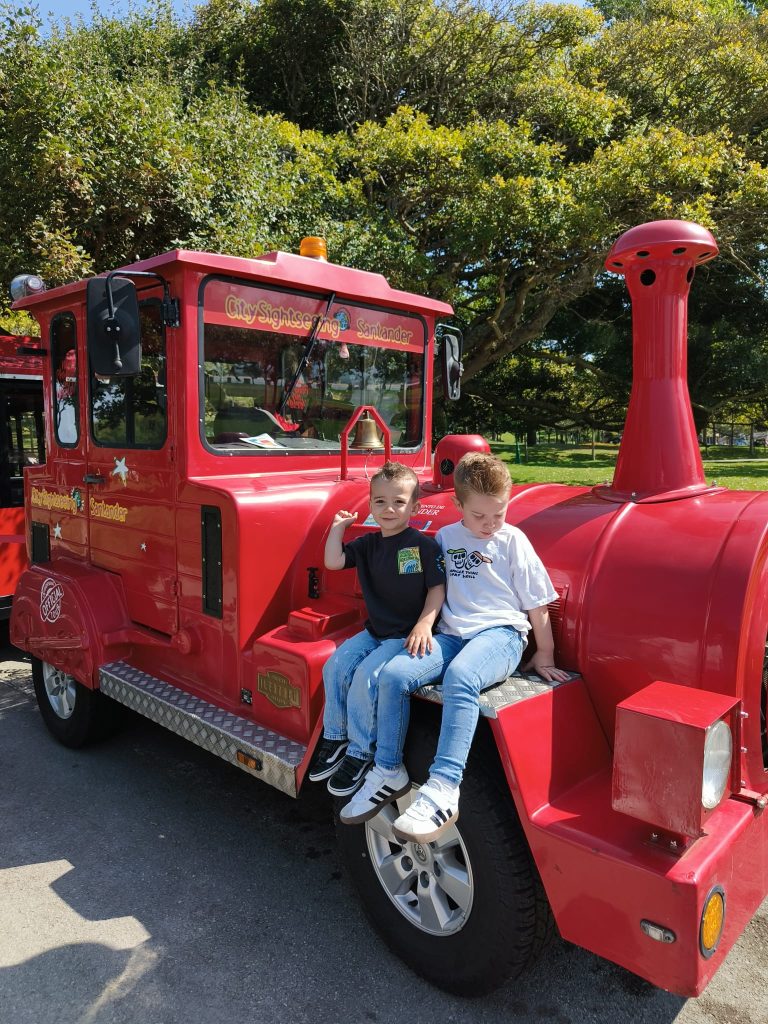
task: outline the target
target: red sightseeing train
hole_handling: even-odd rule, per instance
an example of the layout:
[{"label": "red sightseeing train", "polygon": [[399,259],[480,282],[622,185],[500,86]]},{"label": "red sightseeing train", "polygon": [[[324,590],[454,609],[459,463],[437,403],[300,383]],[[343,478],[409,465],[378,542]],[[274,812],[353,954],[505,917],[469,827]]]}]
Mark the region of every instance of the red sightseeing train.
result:
[{"label": "red sightseeing train", "polygon": [[[298,795],[321,728],[323,664],[339,642],[358,629],[365,615],[354,573],[323,571],[323,540],[338,507],[359,512],[352,536],[367,530],[368,478],[386,452],[415,468],[425,487],[416,527],[431,533],[456,517],[451,499],[454,465],[465,451],[488,448],[480,436],[445,436],[432,452],[433,360],[447,304],[392,289],[381,276],[327,263],[318,240],[308,240],[301,256],[277,252],[253,260],[179,250],[19,301],[38,318],[48,351],[43,367],[48,461],[24,471],[30,565],[19,583],[11,623],[12,641],[32,655],[37,697],[45,724],[61,742],[77,746],[113,724],[117,705],[127,705],[291,795]],[[554,921],[564,937],[682,996],[700,993],[768,892],[768,736],[766,732],[766,637],[768,629],[768,494],[729,491],[704,480],[686,385],[686,299],[697,267],[718,253],[710,232],[688,222],[662,221],[635,227],[616,241],[605,265],[626,278],[634,310],[634,386],[613,484],[591,488],[546,484],[514,486],[507,518],[525,531],[544,560],[559,595],[551,610],[559,663],[574,675],[560,685],[517,674],[485,694],[456,826],[433,844],[401,843],[390,826],[410,795],[361,827],[339,827],[340,848],[369,915],[398,955],[434,983],[463,994],[486,991],[531,962]],[[426,688],[414,712],[405,759],[413,780],[423,780],[439,722],[440,689]],[[442,378],[455,391],[460,345],[449,328],[441,338]]]}]

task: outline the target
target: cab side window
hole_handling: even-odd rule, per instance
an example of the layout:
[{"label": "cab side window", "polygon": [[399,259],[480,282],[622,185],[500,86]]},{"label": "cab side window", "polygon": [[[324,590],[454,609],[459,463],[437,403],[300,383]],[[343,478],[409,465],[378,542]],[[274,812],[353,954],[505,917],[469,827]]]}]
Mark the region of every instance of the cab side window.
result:
[{"label": "cab side window", "polygon": [[51,323],[51,347],[53,363],[53,411],[55,435],[59,444],[68,447],[77,446],[79,439],[77,343],[75,317],[70,313],[63,313],[56,316]]},{"label": "cab side window", "polygon": [[136,377],[101,377],[91,373],[91,422],[93,439],[98,445],[108,447],[158,449],[165,443],[167,432],[166,358],[165,333],[161,318],[161,308],[158,300],[148,300],[140,304],[142,348],[141,372]]}]

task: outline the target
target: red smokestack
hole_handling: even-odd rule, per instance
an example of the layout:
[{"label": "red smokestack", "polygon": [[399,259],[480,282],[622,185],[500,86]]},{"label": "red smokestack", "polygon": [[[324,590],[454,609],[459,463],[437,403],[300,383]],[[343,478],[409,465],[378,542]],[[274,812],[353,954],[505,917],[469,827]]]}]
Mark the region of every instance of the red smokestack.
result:
[{"label": "red smokestack", "polygon": [[627,231],[615,242],[606,260],[607,270],[625,277],[633,304],[633,382],[627,417],[611,488],[599,489],[602,496],[615,500],[642,499],[670,500],[707,490],[687,386],[687,303],[689,288],[697,266],[714,258],[719,252],[712,234],[699,225],[683,221],[667,220],[643,224]]}]

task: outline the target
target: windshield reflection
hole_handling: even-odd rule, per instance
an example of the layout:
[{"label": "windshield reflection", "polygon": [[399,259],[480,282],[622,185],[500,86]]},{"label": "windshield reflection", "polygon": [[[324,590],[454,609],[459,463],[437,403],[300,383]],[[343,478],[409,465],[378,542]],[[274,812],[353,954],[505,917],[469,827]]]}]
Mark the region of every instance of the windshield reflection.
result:
[{"label": "windshield reflection", "polygon": [[203,389],[205,437],[210,446],[230,448],[240,453],[257,450],[284,449],[339,449],[341,431],[358,405],[374,406],[392,431],[393,448],[417,448],[422,442],[423,352],[335,340],[316,340],[310,357],[287,397],[306,345],[306,336],[205,322],[203,343],[204,365]]}]

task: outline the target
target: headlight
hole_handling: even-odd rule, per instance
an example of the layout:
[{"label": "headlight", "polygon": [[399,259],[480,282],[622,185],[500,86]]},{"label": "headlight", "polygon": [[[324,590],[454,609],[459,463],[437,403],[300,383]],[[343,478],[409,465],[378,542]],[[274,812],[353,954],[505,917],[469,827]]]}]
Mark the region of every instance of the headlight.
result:
[{"label": "headlight", "polygon": [[704,748],[702,792],[702,805],[707,810],[711,810],[718,806],[723,797],[727,786],[731,768],[733,742],[730,728],[724,720],[719,720],[707,728]]}]

